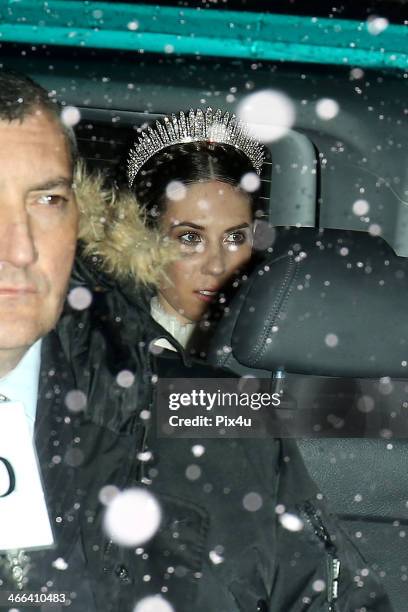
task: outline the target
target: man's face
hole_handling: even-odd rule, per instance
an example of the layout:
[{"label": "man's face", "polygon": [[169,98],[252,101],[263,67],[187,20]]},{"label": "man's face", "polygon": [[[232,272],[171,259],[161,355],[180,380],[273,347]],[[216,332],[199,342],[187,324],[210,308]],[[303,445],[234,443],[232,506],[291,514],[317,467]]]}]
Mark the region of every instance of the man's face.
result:
[{"label": "man's face", "polygon": [[61,129],[55,121],[42,111],[35,111],[21,123],[17,121],[0,121],[0,350],[25,348],[52,329],[60,314],[74,257],[77,233],[77,207],[72,188],[72,167],[68,147]]}]

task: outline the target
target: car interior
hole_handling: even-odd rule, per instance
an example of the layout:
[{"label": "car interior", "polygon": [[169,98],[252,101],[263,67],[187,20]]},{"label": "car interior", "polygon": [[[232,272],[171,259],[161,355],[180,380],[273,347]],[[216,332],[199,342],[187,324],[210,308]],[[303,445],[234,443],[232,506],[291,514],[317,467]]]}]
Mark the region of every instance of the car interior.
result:
[{"label": "car interior", "polygon": [[[399,66],[360,61],[328,61],[324,44],[318,58],[265,59],[255,52],[253,57],[221,57],[214,53],[203,54],[155,52],[137,53],[133,50],[41,44],[10,37],[1,46],[1,64],[28,74],[57,96],[64,105],[77,107],[81,118],[75,128],[80,152],[91,169],[101,169],[115,179],[123,174],[125,156],[140,127],[165,114],[206,106],[236,112],[240,102],[253,92],[271,90],[285,94],[295,107],[295,121],[282,137],[267,144],[270,155],[262,174],[264,205],[267,214],[261,226],[260,261],[234,297],[216,331],[207,360],[242,376],[267,377],[282,393],[286,414],[302,411],[299,429],[288,433],[298,439],[299,448],[312,475],[354,543],[383,580],[396,611],[408,609],[408,473],[405,460],[408,414],[408,323],[406,313],[408,301],[408,235],[407,108],[407,45],[399,41]],[[229,20],[228,10],[265,11],[263,2],[245,3],[226,3],[222,9],[224,22]],[[286,11],[312,19],[326,14],[316,2],[309,10],[288,2]],[[370,13],[356,14],[347,2],[342,15],[336,14],[337,22],[365,23]],[[400,2],[375,4],[395,24],[399,23]],[[337,102],[336,114],[331,119],[317,112],[318,102],[327,99]],[[382,45],[374,35],[376,48]],[[175,6],[176,2],[158,3]]]}]

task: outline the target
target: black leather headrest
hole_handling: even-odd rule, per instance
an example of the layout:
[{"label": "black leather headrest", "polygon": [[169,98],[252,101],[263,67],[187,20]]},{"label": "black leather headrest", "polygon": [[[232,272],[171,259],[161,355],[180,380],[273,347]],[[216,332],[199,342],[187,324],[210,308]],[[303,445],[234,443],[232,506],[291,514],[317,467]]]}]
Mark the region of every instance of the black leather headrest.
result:
[{"label": "black leather headrest", "polygon": [[360,378],[389,376],[399,378],[408,378],[408,259],[398,257],[383,239],[365,233],[337,230],[319,230],[312,228],[290,228],[279,231],[271,254],[253,272],[230,304],[230,309],[220,324],[210,354],[210,360],[227,368],[233,360],[238,366],[271,372],[282,369],[287,372],[331,376]]}]

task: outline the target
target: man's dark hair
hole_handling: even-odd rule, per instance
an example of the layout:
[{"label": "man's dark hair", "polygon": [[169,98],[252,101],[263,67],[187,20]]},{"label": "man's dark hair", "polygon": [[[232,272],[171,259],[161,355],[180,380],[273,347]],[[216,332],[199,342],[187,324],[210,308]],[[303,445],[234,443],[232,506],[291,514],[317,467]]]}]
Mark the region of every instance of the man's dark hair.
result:
[{"label": "man's dark hair", "polygon": [[64,124],[61,118],[61,107],[44,88],[25,75],[20,74],[13,71],[2,69],[0,72],[0,121],[12,121],[17,120],[21,122],[27,117],[31,115],[38,109],[44,110],[59,125],[67,140],[73,163],[75,162],[77,155],[77,149],[75,136],[71,127]]}]

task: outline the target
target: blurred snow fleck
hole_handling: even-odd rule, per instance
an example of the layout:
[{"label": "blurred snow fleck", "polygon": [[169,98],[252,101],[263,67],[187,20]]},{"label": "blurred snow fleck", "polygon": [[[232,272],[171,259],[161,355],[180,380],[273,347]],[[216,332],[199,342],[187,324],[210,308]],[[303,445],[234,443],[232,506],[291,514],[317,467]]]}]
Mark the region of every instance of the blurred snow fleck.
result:
[{"label": "blurred snow fleck", "polygon": [[92,11],[92,16],[96,19],[101,19],[103,16],[103,11],[98,9]]},{"label": "blurred snow fleck", "polygon": [[201,475],[201,469],[198,465],[192,464],[187,467],[185,472],[187,479],[194,481],[195,480],[199,479]]},{"label": "blurred snow fleck", "polygon": [[357,404],[358,409],[360,412],[367,413],[371,412],[374,408],[375,404],[374,400],[371,396],[363,395],[358,399]]},{"label": "blurred snow fleck", "polygon": [[350,72],[350,77],[355,80],[356,80],[360,79],[364,77],[364,71],[360,68],[353,68]]},{"label": "blurred snow fleck", "polygon": [[254,224],[253,239],[253,248],[256,250],[264,250],[272,246],[275,240],[276,236],[276,230],[274,226],[268,222],[263,220],[257,219]]},{"label": "blurred snow fleck", "polygon": [[132,21],[127,24],[127,28],[132,31],[135,31],[139,28],[139,24],[136,20]]},{"label": "blurred snow fleck", "polygon": [[346,247],[342,247],[340,250],[340,255],[345,256],[347,256],[349,253],[349,249]]},{"label": "blurred snow fleck", "polygon": [[195,457],[201,457],[205,452],[205,448],[203,445],[197,444],[192,447],[192,452]]},{"label": "blurred snow fleck", "polygon": [[73,309],[78,310],[83,310],[89,307],[92,301],[92,294],[90,290],[85,287],[76,287],[71,290],[68,295],[68,302]]},{"label": "blurred snow fleck", "polygon": [[116,383],[117,381],[118,385],[124,388],[128,388],[132,386],[135,380],[135,377],[133,373],[129,370],[126,370],[126,369],[119,372],[116,378]]},{"label": "blurred snow fleck", "polygon": [[250,193],[255,192],[259,188],[260,184],[260,179],[258,175],[254,172],[248,172],[242,176],[240,183],[240,187],[246,191]]},{"label": "blurred snow fleck", "polygon": [[339,111],[339,107],[338,103],[334,100],[329,98],[322,98],[317,102],[316,107],[316,113],[321,119],[326,120],[330,120],[337,116]]},{"label": "blurred snow fleck", "polygon": [[277,140],[285,135],[295,122],[295,106],[289,97],[279,91],[269,90],[264,90],[246,96],[239,105],[237,111],[238,118],[249,125],[250,132],[254,138],[262,142],[271,142]]},{"label": "blurred snow fleck", "polygon": [[278,504],[275,508],[276,515],[277,514],[283,514],[285,511],[285,506],[282,504]]},{"label": "blurred snow fleck", "polygon": [[140,418],[143,420],[149,420],[151,417],[151,413],[150,411],[145,409],[140,412]]},{"label": "blurred snow fleck", "polygon": [[380,378],[379,383],[379,392],[383,395],[388,395],[392,393],[394,388],[391,379],[387,376],[385,377]]},{"label": "blurred snow fleck", "polygon": [[72,127],[79,123],[81,116],[79,109],[73,106],[67,106],[62,109],[61,115],[61,119],[63,123],[67,126]]},{"label": "blurred snow fleck", "polygon": [[362,216],[366,215],[369,211],[370,207],[368,202],[366,200],[360,199],[353,203],[352,209],[353,213],[357,216]]},{"label": "blurred snow fleck", "polygon": [[150,492],[140,489],[135,488],[128,489],[115,495],[108,505],[104,518],[104,529],[108,536],[116,543],[123,546],[137,546],[151,539],[159,527],[161,520],[161,509],[156,499]]},{"label": "blurred snow fleck", "polygon": [[84,454],[82,450],[78,448],[69,448],[65,454],[64,458],[64,462],[71,467],[76,467],[80,466],[83,462],[84,458]]},{"label": "blurred snow fleck", "polygon": [[243,505],[246,510],[252,512],[258,511],[263,505],[263,500],[261,495],[255,492],[250,492],[244,496],[243,501]]},{"label": "blurred snow fleck", "polygon": [[155,595],[153,596],[149,596],[144,598],[137,603],[133,611],[134,612],[174,612],[174,609],[167,600],[166,600],[160,595]]},{"label": "blurred snow fleck", "polygon": [[100,502],[104,505],[109,505],[115,496],[120,493],[119,488],[113,485],[105,485],[99,492],[98,498]]},{"label": "blurred snow fleck", "polygon": [[357,502],[361,502],[363,498],[361,494],[356,494],[354,497],[354,501]]},{"label": "blurred snow fleck", "polygon": [[216,548],[215,550],[210,551],[209,556],[210,559],[214,565],[217,565],[223,562],[225,560],[224,559],[220,553],[219,553]]},{"label": "blurred snow fleck", "polygon": [[304,525],[302,520],[298,516],[291,513],[286,512],[279,516],[279,520],[283,527],[289,531],[297,532],[302,530]]},{"label": "blurred snow fleck", "polygon": [[65,404],[70,411],[76,413],[83,411],[86,407],[87,403],[87,398],[85,394],[80,390],[71,390],[66,394],[65,399]]},{"label": "blurred snow fleck", "polygon": [[368,228],[368,230],[369,234],[373,236],[377,236],[381,235],[382,231],[382,229],[380,225],[378,224],[371,224]]},{"label": "blurred snow fleck", "polygon": [[330,333],[325,336],[325,343],[328,347],[333,348],[337,346],[338,344],[338,337],[337,335],[333,333]]},{"label": "blurred snow fleck", "polygon": [[153,341],[150,342],[148,350],[149,352],[150,353],[154,355],[158,355],[162,353],[164,349],[164,348],[155,343],[157,342],[153,340]]},{"label": "blurred snow fleck", "polygon": [[166,54],[170,54],[174,53],[175,49],[175,47],[174,46],[170,44],[166,44],[164,47],[164,51]]},{"label": "blurred snow fleck", "polygon": [[137,457],[139,461],[146,462],[150,461],[152,459],[153,455],[151,451],[145,451],[137,454]]},{"label": "blurred snow fleck", "polygon": [[324,591],[326,587],[326,585],[324,581],[320,579],[313,581],[312,587],[315,592],[319,593]]},{"label": "blurred snow fleck", "polygon": [[389,26],[389,22],[386,18],[375,16],[370,16],[367,20],[367,26],[368,32],[372,35],[376,36],[383,32]]},{"label": "blurred snow fleck", "polygon": [[65,570],[68,568],[68,564],[61,556],[53,561],[52,566],[61,571]]},{"label": "blurred snow fleck", "polygon": [[187,189],[183,183],[179,181],[171,181],[166,188],[166,196],[169,200],[178,201],[184,199],[186,196]]}]

